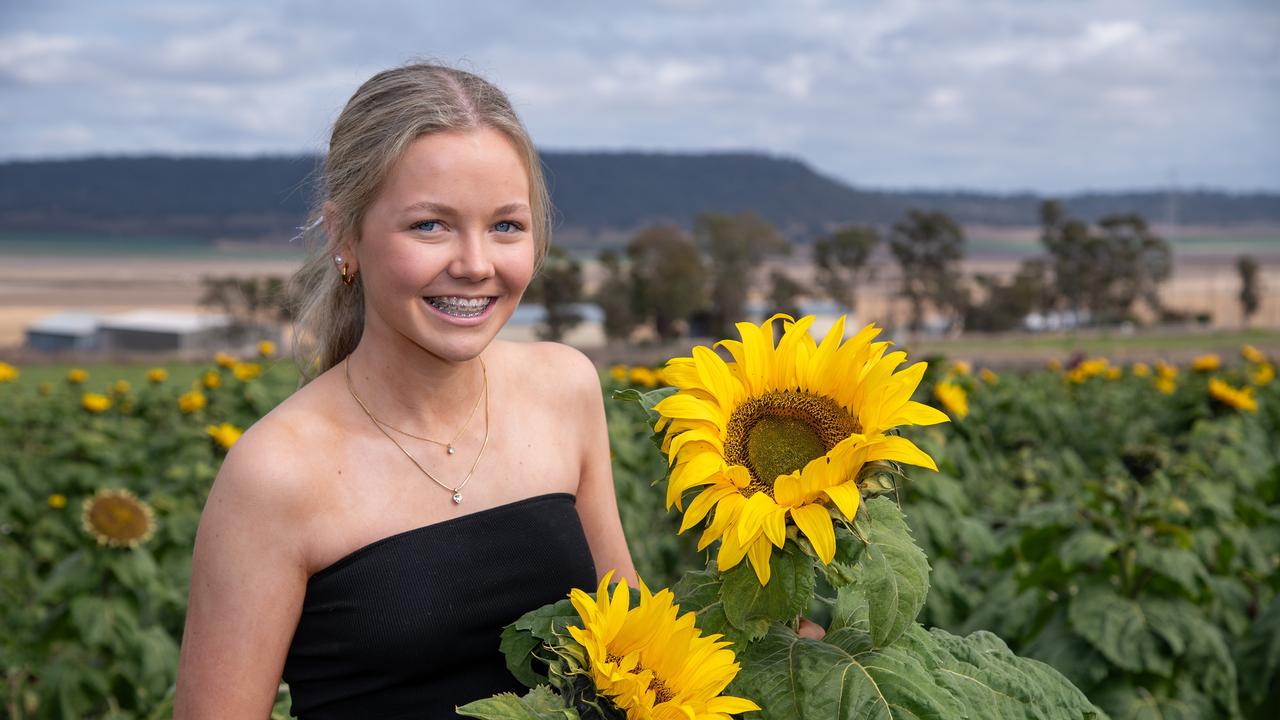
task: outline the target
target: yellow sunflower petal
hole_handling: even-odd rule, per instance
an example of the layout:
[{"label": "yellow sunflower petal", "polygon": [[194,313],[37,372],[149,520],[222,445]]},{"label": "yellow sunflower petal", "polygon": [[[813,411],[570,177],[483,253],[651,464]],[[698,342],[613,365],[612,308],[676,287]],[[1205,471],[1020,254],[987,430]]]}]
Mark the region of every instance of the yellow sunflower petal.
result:
[{"label": "yellow sunflower petal", "polygon": [[822,491],[848,520],[852,520],[857,512],[861,498],[855,482],[852,481],[826,488]]},{"label": "yellow sunflower petal", "polygon": [[722,413],[727,417],[741,400],[742,394],[738,380],[734,378],[724,361],[715,352],[704,346],[694,346],[693,351],[698,376],[702,384],[718,399]]},{"label": "yellow sunflower petal", "polygon": [[737,533],[738,541],[745,545],[751,543],[762,531],[762,527],[769,515],[780,512],[780,509],[775,501],[764,492],[755,492],[746,502],[737,523]]},{"label": "yellow sunflower petal", "polygon": [[748,699],[732,696],[720,696],[709,700],[705,708],[710,712],[731,715],[762,710],[757,704]]},{"label": "yellow sunflower petal", "polygon": [[683,533],[703,519],[715,505],[729,494],[737,494],[737,489],[730,485],[718,485],[706,489],[699,493],[684,512],[683,519],[678,533]]},{"label": "yellow sunflower petal", "polygon": [[933,459],[909,440],[900,436],[884,436],[868,447],[867,460],[888,460],[910,464],[934,470],[938,469]]},{"label": "yellow sunflower petal", "polygon": [[767,585],[771,577],[770,558],[773,546],[767,537],[761,536],[751,543],[748,549],[748,559],[761,585]]},{"label": "yellow sunflower petal", "polygon": [[722,412],[715,406],[708,402],[683,393],[678,393],[665,398],[654,406],[655,411],[667,417],[685,419],[702,420],[710,423],[719,428],[723,429],[726,419]]},{"label": "yellow sunflower petal", "polygon": [[739,543],[735,532],[726,532],[721,538],[721,543],[717,555],[717,564],[720,571],[727,571],[740,563],[748,550]]},{"label": "yellow sunflower petal", "polygon": [[917,425],[926,426],[950,421],[950,417],[940,410],[928,405],[914,401],[908,401],[895,412],[882,420],[884,427],[889,428],[905,425]]},{"label": "yellow sunflower petal", "polygon": [[798,528],[811,542],[820,559],[825,563],[830,563],[834,557],[836,547],[835,543],[834,528],[829,514],[824,506],[815,504],[790,509],[791,516],[795,521]]}]

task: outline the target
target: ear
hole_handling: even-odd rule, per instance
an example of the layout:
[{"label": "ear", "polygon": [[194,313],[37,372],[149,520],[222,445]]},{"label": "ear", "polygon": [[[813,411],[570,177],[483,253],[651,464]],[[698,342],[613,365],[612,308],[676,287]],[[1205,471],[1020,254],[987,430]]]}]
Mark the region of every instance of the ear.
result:
[{"label": "ear", "polygon": [[348,266],[350,274],[356,272],[358,265],[358,261],[355,254],[355,244],[350,237],[343,236],[342,225],[337,207],[332,201],[326,201],[322,207],[323,218],[326,234],[328,238],[331,257],[341,256]]}]

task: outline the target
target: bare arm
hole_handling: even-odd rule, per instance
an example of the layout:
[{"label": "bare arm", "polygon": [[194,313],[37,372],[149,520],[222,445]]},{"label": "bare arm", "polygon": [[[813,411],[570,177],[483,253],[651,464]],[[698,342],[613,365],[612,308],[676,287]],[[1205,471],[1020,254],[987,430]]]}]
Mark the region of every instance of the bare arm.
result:
[{"label": "bare arm", "polygon": [[573,379],[574,414],[579,420],[579,435],[582,449],[577,502],[577,507],[592,553],[598,576],[602,577],[609,570],[615,570],[615,577],[626,577],[631,585],[635,586],[637,576],[620,520],[613,481],[609,442],[600,381],[594,365],[578,351],[572,351],[565,368],[567,376]]},{"label": "bare arm", "polygon": [[178,720],[202,720],[206,718],[267,718],[274,702],[287,650],[299,618],[307,577],[298,529],[304,488],[278,469],[280,441],[253,430],[242,437],[224,462],[203,509],[195,543],[189,601],[180,657],[174,718]]}]

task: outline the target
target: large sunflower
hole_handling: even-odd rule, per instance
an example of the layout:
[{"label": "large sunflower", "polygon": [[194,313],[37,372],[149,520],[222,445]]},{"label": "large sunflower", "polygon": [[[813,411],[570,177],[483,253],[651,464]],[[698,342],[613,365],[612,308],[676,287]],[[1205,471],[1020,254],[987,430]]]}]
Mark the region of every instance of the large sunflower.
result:
[{"label": "large sunflower", "polygon": [[574,640],[586,650],[589,667],[596,689],[626,713],[629,720],[731,720],[729,715],[761,709],[750,700],[720,694],[735,677],[740,667],[728,643],[720,640],[720,635],[703,636],[695,624],[695,612],[680,614],[671,591],[664,589],[654,595],[640,582],[640,603],[632,609],[625,579],[619,581],[611,596],[607,588],[614,572],[606,573],[594,598],[580,589],[571,591],[571,602],[581,617],[582,627],[567,627]]},{"label": "large sunflower", "polygon": [[[681,533],[715,511],[700,540],[699,550],[721,539],[717,561],[721,571],[734,567],[746,556],[762,584],[769,582],[771,548],[785,545],[787,518],[808,538],[822,562],[830,563],[835,553],[833,510],[851,521],[860,503],[857,475],[865,463],[877,460],[894,461],[937,469],[932,459],[907,439],[886,433],[897,426],[938,424],[949,419],[939,410],[910,400],[927,366],[922,362],[897,371],[906,358],[903,352],[887,352],[889,342],[872,342],[881,330],[870,324],[844,342],[845,317],[841,316],[819,344],[808,333],[814,318],[775,316],[761,325],[738,323],[741,340],[720,341],[734,361],[726,362],[710,348],[695,346],[692,357],[672,359],[663,376],[680,390],[654,406],[661,416],[655,430],[665,431],[663,446],[671,465],[666,503],[684,511]],[[776,346],[770,328],[777,317],[787,323]],[[684,494],[695,487],[701,488],[685,510]]]}]

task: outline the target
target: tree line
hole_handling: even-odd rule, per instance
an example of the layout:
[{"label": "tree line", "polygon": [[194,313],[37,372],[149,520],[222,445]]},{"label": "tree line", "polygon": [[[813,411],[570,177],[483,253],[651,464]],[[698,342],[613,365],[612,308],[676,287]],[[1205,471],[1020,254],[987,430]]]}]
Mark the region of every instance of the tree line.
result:
[{"label": "tree line", "polygon": [[[690,231],[672,224],[653,225],[635,233],[622,251],[605,250],[598,256],[605,276],[591,295],[585,292],[582,263],[561,248],[553,248],[526,298],[547,308],[539,334],[546,339],[559,339],[583,320],[576,308],[590,302],[601,308],[606,338],[627,341],[644,332],[665,342],[682,336],[729,336],[734,322],[746,319],[749,293],[758,287],[770,311],[798,315],[802,300],[830,300],[844,313],[856,312],[859,294],[878,272],[876,257],[883,247],[896,264],[900,275],[895,294],[907,304],[907,328],[921,332],[933,317],[933,326],[943,330],[998,332],[1022,328],[1029,315],[1054,316],[1070,326],[1103,326],[1150,321],[1166,323],[1200,319],[1164,305],[1159,290],[1172,276],[1173,254],[1169,242],[1155,233],[1141,215],[1131,213],[1106,216],[1094,223],[1070,217],[1061,203],[1051,199],[1040,204],[1040,253],[1023,260],[1011,277],[963,273],[966,239],[963,227],[944,212],[910,209],[892,226],[850,225],[834,229],[803,245],[795,244],[755,212],[698,214]],[[1236,262],[1241,281],[1240,302],[1246,320],[1257,311],[1262,296],[1257,259],[1244,255]],[[796,258],[806,252],[814,270],[808,283],[777,267],[762,278],[766,258]]]}]

